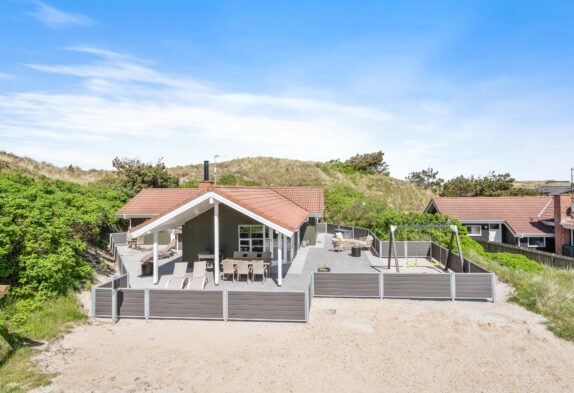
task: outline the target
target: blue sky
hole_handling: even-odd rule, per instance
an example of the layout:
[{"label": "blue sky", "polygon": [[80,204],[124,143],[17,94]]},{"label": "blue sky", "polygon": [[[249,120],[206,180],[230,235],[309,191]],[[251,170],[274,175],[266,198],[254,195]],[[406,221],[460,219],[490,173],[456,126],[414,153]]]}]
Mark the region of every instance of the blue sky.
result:
[{"label": "blue sky", "polygon": [[164,1],[49,1],[3,0],[0,9],[0,149],[63,165],[109,168],[115,156],[138,157],[149,162],[163,156],[168,165],[196,163],[220,154],[226,159],[260,155],[311,160],[344,159],[356,153],[384,150],[393,176],[404,177],[408,172],[432,166],[444,177],[507,171],[520,179],[566,179],[574,162],[572,143],[574,136],[574,43],[574,2],[492,1]]}]

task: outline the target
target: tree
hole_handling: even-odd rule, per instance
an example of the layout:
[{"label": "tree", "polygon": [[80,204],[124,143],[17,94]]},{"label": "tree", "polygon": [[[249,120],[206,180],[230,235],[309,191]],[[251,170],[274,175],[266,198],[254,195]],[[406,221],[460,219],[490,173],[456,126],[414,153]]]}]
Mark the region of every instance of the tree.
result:
[{"label": "tree", "polygon": [[407,181],[413,184],[415,184],[426,189],[430,189],[434,192],[439,192],[444,182],[443,178],[438,178],[438,171],[436,171],[431,167],[415,172],[411,172],[406,178]]},{"label": "tree", "polygon": [[385,175],[389,175],[389,168],[388,164],[384,160],[384,154],[381,150],[377,152],[364,154],[358,154],[352,157],[345,162],[351,164],[355,170],[365,172],[373,172],[380,173]]},{"label": "tree", "polygon": [[127,193],[132,196],[139,192],[142,188],[165,188],[178,186],[178,179],[168,173],[165,165],[160,158],[156,164],[142,162],[138,159],[133,158],[131,159],[126,158],[122,159],[116,157],[113,161],[113,166],[117,171],[120,178],[121,184]]},{"label": "tree", "polygon": [[540,195],[539,191],[514,186],[515,179],[508,173],[500,174],[496,174],[492,170],[488,175],[481,177],[476,177],[472,176],[468,177],[461,175],[445,182],[439,195],[449,197],[460,197],[467,196],[471,197],[480,196],[513,196],[536,195]]}]

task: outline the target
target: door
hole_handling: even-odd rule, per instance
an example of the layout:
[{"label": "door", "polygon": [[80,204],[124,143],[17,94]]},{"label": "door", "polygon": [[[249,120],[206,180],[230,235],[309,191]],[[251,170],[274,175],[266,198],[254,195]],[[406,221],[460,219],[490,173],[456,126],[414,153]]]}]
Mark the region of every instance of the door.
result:
[{"label": "door", "polygon": [[489,241],[501,243],[502,241],[502,236],[501,225],[499,224],[490,224],[489,229]]}]

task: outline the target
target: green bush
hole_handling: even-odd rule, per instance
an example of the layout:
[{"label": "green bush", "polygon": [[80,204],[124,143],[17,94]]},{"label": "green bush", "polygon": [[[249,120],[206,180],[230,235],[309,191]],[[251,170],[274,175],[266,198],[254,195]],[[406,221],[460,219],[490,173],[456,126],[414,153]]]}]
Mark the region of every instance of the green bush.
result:
[{"label": "green bush", "polygon": [[16,173],[1,173],[0,178],[0,262],[0,282],[12,285],[9,296],[2,300],[4,306],[1,314],[16,323],[23,323],[45,300],[58,296],[66,295],[70,290],[78,289],[82,284],[91,280],[93,272],[92,267],[82,256],[89,244],[104,246],[106,234],[112,231],[117,220],[114,212],[126,201],[126,196],[121,192],[99,185],[83,186],[65,181],[38,180]]},{"label": "green bush", "polygon": [[522,271],[527,272],[538,272],[544,270],[543,266],[536,262],[527,258],[526,256],[517,254],[507,253],[488,253],[489,257],[490,257],[500,263],[501,265],[509,267],[513,269]]}]

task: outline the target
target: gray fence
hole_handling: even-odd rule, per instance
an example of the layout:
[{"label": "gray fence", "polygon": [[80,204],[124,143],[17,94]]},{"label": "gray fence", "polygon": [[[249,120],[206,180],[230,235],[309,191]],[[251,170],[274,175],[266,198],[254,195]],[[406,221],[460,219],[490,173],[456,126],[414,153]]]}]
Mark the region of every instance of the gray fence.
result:
[{"label": "gray fence", "polygon": [[492,242],[477,240],[487,252],[491,252],[496,253],[505,252],[522,255],[541,264],[562,269],[574,269],[574,258],[560,255],[552,253],[534,250],[522,248],[520,247],[508,244]]},{"label": "gray fence", "polygon": [[380,297],[380,278],[378,273],[322,273],[318,272],[313,274],[313,284],[314,296],[321,297]]},{"label": "gray fence", "polygon": [[[397,257],[402,258],[408,257],[411,258],[426,258],[431,256],[431,241],[396,241],[396,247]],[[380,252],[383,258],[388,256],[389,250],[389,242],[381,242],[380,248]]]},{"label": "gray fence", "polygon": [[115,322],[119,318],[172,319],[230,320],[259,321],[307,322],[309,318],[309,309],[311,305],[312,283],[311,278],[303,291],[236,291],[224,289],[220,290],[195,290],[141,289],[128,288],[127,275],[119,277],[114,277],[111,281],[92,289],[92,316],[110,318]]},{"label": "gray fence", "polygon": [[486,300],[495,300],[495,273],[440,273],[436,274],[418,273],[337,273],[330,272],[326,273],[313,273],[313,296],[322,297],[387,298],[420,299],[440,299],[463,300],[467,299]]}]

